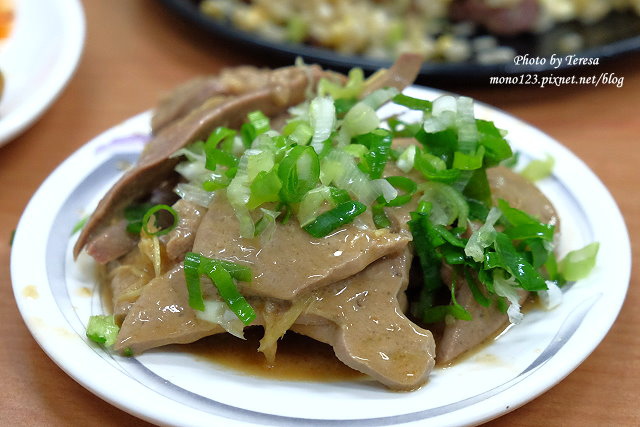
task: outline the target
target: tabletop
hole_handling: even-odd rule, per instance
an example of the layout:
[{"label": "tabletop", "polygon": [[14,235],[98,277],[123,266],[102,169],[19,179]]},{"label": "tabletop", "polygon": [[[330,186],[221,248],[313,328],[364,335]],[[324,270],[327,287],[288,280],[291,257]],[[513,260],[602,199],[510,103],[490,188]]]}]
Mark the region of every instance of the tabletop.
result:
[{"label": "tabletop", "polygon": [[[101,400],[69,377],[40,349],[22,321],[12,294],[9,267],[10,237],[30,197],[53,169],[74,151],[97,134],[131,116],[152,107],[159,96],[177,84],[197,75],[214,73],[224,67],[242,64],[269,65],[269,58],[257,56],[233,44],[208,37],[177,18],[154,0],[116,1],[84,0],[87,25],[87,36],[84,53],[75,75],[53,106],[32,127],[0,149],[0,337],[0,424],[61,426],[66,425],[128,426],[145,423]],[[637,112],[640,95],[640,55],[633,54],[614,61],[603,62],[589,69],[589,73],[611,73],[624,78],[623,86],[607,85],[563,85],[543,88],[520,85],[472,87],[452,84],[444,89],[467,95],[505,110],[539,128],[567,146],[598,175],[614,196],[625,218],[634,248],[640,235],[640,193],[637,188],[640,149],[637,145],[640,126]],[[600,346],[572,373],[556,386],[531,402],[489,423],[495,426],[573,425],[640,425],[638,398],[640,379],[640,335],[636,332],[640,319],[640,283],[637,277],[632,277],[627,298],[618,319]],[[633,255],[633,269],[640,267],[637,249]]]}]

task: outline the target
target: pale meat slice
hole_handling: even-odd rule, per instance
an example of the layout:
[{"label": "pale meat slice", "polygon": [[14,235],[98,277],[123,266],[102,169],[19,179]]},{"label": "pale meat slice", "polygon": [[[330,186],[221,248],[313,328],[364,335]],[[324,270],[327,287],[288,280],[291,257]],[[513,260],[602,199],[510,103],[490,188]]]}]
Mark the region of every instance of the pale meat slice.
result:
[{"label": "pale meat slice", "polygon": [[128,313],[130,308],[136,301],[140,295],[144,287],[154,276],[154,270],[153,266],[147,257],[140,250],[136,247],[119,260],[110,262],[107,266],[107,271],[113,307],[113,312],[117,324],[120,324]]},{"label": "pale meat slice", "polygon": [[352,223],[345,225],[324,238],[314,238],[301,228],[297,221],[292,219],[285,224],[278,224],[271,238],[267,240],[241,238],[238,221],[232,208],[223,195],[218,195],[211,204],[197,232],[193,250],[207,257],[245,264],[251,267],[254,278],[252,283],[241,286],[241,291],[244,295],[259,296],[288,300],[317,288],[346,278],[359,272],[372,262],[386,255],[398,252],[407,246],[411,237],[403,233],[394,233],[388,229],[360,228]]},{"label": "pale meat slice", "polygon": [[195,78],[178,86],[159,101],[152,118],[152,130],[155,135],[163,128],[187,115],[210,98],[222,95],[239,95],[266,86],[268,82],[271,71],[270,69],[260,69],[250,66],[229,67],[221,71],[219,75],[204,76]]},{"label": "pale meat slice", "polygon": [[333,346],[337,358],[347,365],[370,376],[390,388],[398,390],[413,390],[424,384],[434,365],[435,345],[431,332],[417,326],[404,315],[397,297],[403,295],[408,283],[412,255],[408,249],[397,254],[380,259],[355,276],[317,290],[312,295],[312,301],[304,315],[292,326],[292,330]]},{"label": "pale meat slice", "polygon": [[182,265],[178,265],[165,274],[152,280],[146,285],[136,302],[130,309],[121,326],[114,348],[117,352],[128,349],[137,354],[149,349],[170,344],[181,344],[190,343],[204,337],[225,331],[220,325],[199,319],[192,308],[188,304],[188,294]]},{"label": "pale meat slice", "polygon": [[[478,345],[497,332],[507,323],[509,317],[492,306],[486,308],[476,302],[465,280],[458,278],[458,287],[456,293],[456,299],[472,316],[472,321],[456,320],[446,325],[437,347],[437,360],[439,364],[446,364]],[[537,187],[520,175],[505,167],[498,167],[487,170],[489,183],[492,190],[492,196],[495,202],[499,199],[504,199],[513,207],[524,211],[539,219],[542,223],[552,224],[559,228],[559,218],[552,204]],[[526,299],[527,293],[523,291],[521,301]]]},{"label": "pale meat slice", "polygon": [[182,260],[185,254],[192,249],[197,230],[207,210],[207,209],[194,203],[181,199],[172,206],[179,218],[178,223],[175,228],[161,239],[165,245],[167,256],[172,261]]}]

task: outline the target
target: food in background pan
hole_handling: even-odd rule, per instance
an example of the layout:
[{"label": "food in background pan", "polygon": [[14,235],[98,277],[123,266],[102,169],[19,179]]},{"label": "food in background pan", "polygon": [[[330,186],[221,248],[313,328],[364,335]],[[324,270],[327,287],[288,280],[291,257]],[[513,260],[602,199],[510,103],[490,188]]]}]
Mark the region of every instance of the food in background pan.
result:
[{"label": "food in background pan", "polygon": [[[221,22],[227,22],[240,29],[277,42],[291,42],[328,48],[347,55],[360,55],[377,58],[396,58],[400,53],[411,52],[422,55],[427,61],[456,62],[472,60],[482,63],[501,63],[513,59],[515,52],[511,47],[500,46],[495,36],[511,36],[524,33],[535,33],[547,31],[558,23],[577,21],[589,24],[599,21],[613,11],[640,11],[640,4],[635,0],[379,0],[321,0],[303,1],[285,0],[279,1],[257,0],[201,0],[198,5],[203,13]],[[577,33],[568,33],[560,39],[557,53],[570,53],[580,50],[583,42]]]}]

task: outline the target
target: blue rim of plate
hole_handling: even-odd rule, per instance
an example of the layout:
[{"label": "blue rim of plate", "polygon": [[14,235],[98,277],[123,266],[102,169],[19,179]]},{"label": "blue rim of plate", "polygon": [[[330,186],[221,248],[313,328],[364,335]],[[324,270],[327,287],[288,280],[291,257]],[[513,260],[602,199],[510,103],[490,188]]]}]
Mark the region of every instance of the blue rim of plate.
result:
[{"label": "blue rim of plate", "polygon": [[[332,50],[308,45],[270,41],[252,33],[237,29],[233,25],[210,18],[199,11],[197,5],[200,0],[160,0],[168,9],[176,13],[183,21],[191,23],[208,35],[222,38],[230,42],[235,42],[269,59],[270,63],[291,64],[296,57],[301,57],[307,62],[315,62],[338,71],[344,71],[358,66],[369,73],[389,66],[392,62],[361,56],[351,56],[340,54]],[[612,13],[602,21],[591,25],[587,25],[574,22],[559,24],[551,30],[540,34],[531,34],[510,38],[499,38],[500,44],[514,48],[519,55],[529,54],[534,57],[547,58],[554,54],[565,56],[556,47],[560,38],[569,33],[576,33],[583,37],[585,48],[575,54],[580,57],[589,58],[598,58],[602,61],[640,51],[640,17],[627,13]],[[489,76],[516,75],[524,73],[556,73],[576,69],[576,66],[563,65],[555,69],[548,59],[545,64],[516,65],[512,62],[495,64],[482,64],[474,62],[450,63],[425,63],[415,84],[426,83],[430,86],[449,83],[480,84],[489,84]]]}]

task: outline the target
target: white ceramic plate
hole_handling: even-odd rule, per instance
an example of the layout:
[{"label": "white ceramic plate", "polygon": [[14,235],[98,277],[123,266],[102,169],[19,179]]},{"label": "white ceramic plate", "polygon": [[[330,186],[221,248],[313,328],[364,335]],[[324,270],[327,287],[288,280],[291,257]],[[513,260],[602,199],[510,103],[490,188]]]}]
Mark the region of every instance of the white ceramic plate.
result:
[{"label": "white ceramic plate", "polygon": [[[125,358],[107,353],[85,339],[85,325],[90,315],[101,313],[101,299],[86,258],[75,264],[70,254],[74,239],[70,235],[74,224],[91,209],[121,173],[122,164],[134,162],[149,132],[149,113],[141,114],[95,138],[65,161],[43,184],[27,207],[17,229],[12,252],[11,271],[15,296],[23,318],[36,340],[55,362],[77,381],[102,398],[128,412],[152,422],[177,425],[261,424],[266,425],[335,425],[348,420],[349,425],[388,425],[429,422],[435,425],[463,425],[486,421],[521,406],[562,380],[592,352],[611,327],[624,300],[630,276],[630,245],[623,219],[612,197],[594,174],[568,150],[543,133],[502,112],[481,104],[475,107],[477,117],[496,121],[496,125],[509,131],[509,139],[525,160],[552,155],[556,161],[555,173],[539,185],[559,210],[563,231],[559,251],[563,253],[594,241],[601,242],[597,265],[589,278],[568,287],[562,305],[551,312],[530,311],[521,325],[512,328],[480,352],[453,367],[435,369],[427,386],[410,393],[393,393],[371,381],[320,383],[273,380],[249,376],[179,352],[151,351],[135,358]],[[440,92],[414,87],[407,90],[410,95],[435,98]]]},{"label": "white ceramic plate", "polygon": [[79,0],[14,0],[15,8],[14,26],[9,37],[0,44],[0,66],[5,78],[5,88],[0,104],[0,145],[6,143],[23,131],[43,114],[46,109],[53,103],[68,82],[77,66],[83,47],[85,35],[85,23],[83,11]]}]

